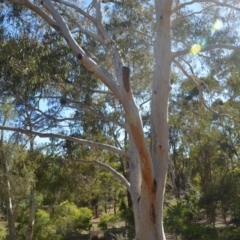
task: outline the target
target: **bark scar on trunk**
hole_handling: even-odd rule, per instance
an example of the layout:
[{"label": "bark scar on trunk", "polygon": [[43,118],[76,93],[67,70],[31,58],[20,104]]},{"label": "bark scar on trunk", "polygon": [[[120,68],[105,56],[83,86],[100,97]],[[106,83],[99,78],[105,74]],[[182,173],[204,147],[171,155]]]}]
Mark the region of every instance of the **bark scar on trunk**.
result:
[{"label": "bark scar on trunk", "polygon": [[130,68],[125,66],[123,67],[122,68],[122,78],[124,86],[125,89],[127,93],[130,91],[130,84],[129,80],[130,74]]},{"label": "bark scar on trunk", "polygon": [[153,204],[151,204],[150,214],[150,218],[153,223],[155,223],[155,217],[156,219],[155,214],[155,209]]},{"label": "bark scar on trunk", "polygon": [[155,193],[157,190],[157,182],[154,178],[153,187],[152,191]]}]

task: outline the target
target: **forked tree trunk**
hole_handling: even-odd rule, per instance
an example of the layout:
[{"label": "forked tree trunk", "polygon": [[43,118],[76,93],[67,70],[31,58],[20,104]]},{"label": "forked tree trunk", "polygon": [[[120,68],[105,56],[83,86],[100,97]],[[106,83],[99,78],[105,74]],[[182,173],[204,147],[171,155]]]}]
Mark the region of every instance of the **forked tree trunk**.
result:
[{"label": "forked tree trunk", "polygon": [[[154,175],[151,186],[145,180],[145,175],[142,176],[142,182],[139,196],[133,192],[132,193],[134,215],[135,219],[136,237],[137,240],[165,240],[165,236],[163,228],[163,203],[166,180],[168,163],[168,141],[169,137],[168,128],[168,105],[170,89],[171,47],[170,31],[171,31],[170,21],[172,2],[172,0],[162,1],[155,0],[156,12],[156,36],[154,50],[155,61],[154,70],[154,77],[152,91],[151,114],[151,157]],[[132,174],[137,169],[131,169],[130,173]],[[133,190],[134,184],[130,182]],[[137,154],[141,157],[141,152]],[[144,161],[146,159],[140,159],[140,161]],[[131,157],[131,161],[134,162],[134,161]]]},{"label": "forked tree trunk", "polygon": [[[136,199],[133,203],[133,207],[135,218],[135,230],[136,234],[135,239],[140,240],[146,239],[153,240],[161,240],[165,239],[163,227],[162,214],[162,209],[163,193],[161,197],[160,195],[155,193],[157,192],[151,191],[149,192],[147,188],[142,187],[141,197],[140,199]],[[157,202],[157,196],[162,199],[158,199],[158,201]]]}]

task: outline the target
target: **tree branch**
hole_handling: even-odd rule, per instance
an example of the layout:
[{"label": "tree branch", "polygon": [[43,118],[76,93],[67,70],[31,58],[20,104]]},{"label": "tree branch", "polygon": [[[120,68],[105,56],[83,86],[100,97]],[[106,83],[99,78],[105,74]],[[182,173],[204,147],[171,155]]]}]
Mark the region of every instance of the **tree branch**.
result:
[{"label": "tree branch", "polygon": [[[129,129],[127,125],[126,127],[126,125],[103,114],[98,112],[96,108],[94,106],[90,105],[85,105],[80,102],[76,101],[73,100],[68,98],[64,98],[60,96],[47,96],[44,98],[59,99],[63,99],[69,103],[78,104],[82,106],[80,107],[97,117],[95,119],[86,117],[74,117],[58,118],[48,114],[39,109],[27,104],[28,107],[35,111],[40,113],[46,117],[50,119],[52,119],[56,121],[61,122],[69,120],[71,121],[72,120],[100,120],[112,123],[118,126],[123,129],[125,129],[128,133]],[[111,92],[105,91],[92,90],[98,93],[105,94],[110,94],[111,96]],[[72,106],[67,106],[70,107]]]},{"label": "tree branch", "polygon": [[102,3],[109,3],[122,4],[124,3],[124,0],[121,2],[122,1],[110,0],[102,0]]},{"label": "tree branch", "polygon": [[116,29],[112,31],[113,33],[126,32],[131,32],[129,33],[133,32],[132,33],[134,32],[149,38],[152,40],[152,36],[149,35],[143,32],[136,29],[128,28],[119,28],[117,29]]},{"label": "tree branch", "polygon": [[33,11],[34,12],[39,16],[43,18],[49,25],[55,29],[56,29],[57,25],[57,23],[51,18],[41,9],[37,6],[33,4],[27,0],[9,0],[13,3],[19,4],[26,7],[27,8]]},{"label": "tree branch", "polygon": [[151,101],[152,98],[149,98],[149,99],[143,102],[139,105],[139,108],[143,107],[142,106],[150,101]]},{"label": "tree branch", "polygon": [[[201,49],[201,52],[204,52],[216,49],[225,49],[237,51],[240,51],[240,45],[239,47],[237,46],[233,46],[225,44],[213,44],[215,45],[210,45],[205,47]],[[189,53],[190,53],[190,51],[191,47],[188,48],[184,50],[181,50],[176,52],[172,52],[172,59],[176,58],[177,57],[185,55]]]},{"label": "tree branch", "polygon": [[[183,67],[178,61],[174,60],[173,62],[175,63],[178,68],[182,71],[184,75],[192,81],[196,86],[199,92],[200,98],[200,103],[203,104],[204,107],[209,110],[216,115],[222,117],[226,117],[231,120],[235,121],[237,120],[231,117],[227,114],[221,114],[216,111],[207,105],[205,102],[202,90],[202,88],[193,76],[191,76],[185,71]],[[194,74],[193,71],[192,67],[185,61],[188,65],[189,66],[192,73],[193,74]]]},{"label": "tree branch", "polygon": [[[88,36],[94,40],[103,44],[104,44],[104,42],[102,38],[103,37],[98,36],[98,35],[91,31],[89,31],[85,29],[78,23],[74,20],[65,12],[62,14],[65,15],[69,20],[70,21],[74,24],[76,25],[79,30],[79,31]],[[74,32],[76,32],[75,30]]]},{"label": "tree branch", "polygon": [[174,9],[172,11],[173,14],[175,12],[186,6],[191,5],[195,3],[202,3],[206,2],[209,3],[213,3],[217,5],[218,6],[226,7],[231,8],[235,10],[240,11],[240,8],[238,7],[236,7],[230,4],[224,3],[218,1],[212,0],[194,0],[192,1],[183,3],[179,5]]},{"label": "tree branch", "polygon": [[67,1],[61,0],[54,0],[54,1],[64,5],[68,7],[72,8],[82,15],[88,19],[93,23],[95,24],[96,23],[96,19],[80,8],[74,4],[71,3]]},{"label": "tree branch", "polygon": [[58,118],[56,117],[45,113],[39,109],[37,109],[29,105],[27,106],[29,107],[33,110],[40,113],[47,118],[51,119],[58,122],[69,121],[85,120],[89,120],[95,121],[100,120],[113,123],[114,124],[127,131],[127,130],[126,126],[125,126],[119,122],[115,120],[105,116],[98,114],[95,112],[91,110],[91,112],[97,116],[99,117],[95,119],[86,117],[72,117]]},{"label": "tree branch", "polygon": [[96,18],[95,18],[91,16],[81,9],[75,5],[70,3],[63,0],[55,0],[55,1],[65,5],[74,9],[79,13],[81,14],[90,20],[95,26],[99,32],[101,36],[102,37],[95,35],[95,36],[90,32],[84,29],[78,24],[77,25],[80,30],[84,33],[89,35],[92,38],[97,36],[98,38],[97,42],[98,41],[102,43],[103,39],[105,40],[105,44],[106,44],[110,45],[108,47],[114,57],[114,61],[115,69],[118,77],[118,73],[123,65],[122,58],[121,60],[120,54],[117,47],[112,41],[111,37],[103,26],[102,21],[101,2],[100,0],[94,0],[94,6],[96,10]]},{"label": "tree branch", "polygon": [[119,84],[121,84],[122,76],[122,68],[124,65],[124,63],[121,57],[118,46],[117,45],[113,40],[112,38],[103,25],[102,20],[101,0],[94,0],[94,6],[96,10],[96,27],[99,33],[102,37],[104,39],[106,48],[110,53],[110,54],[113,58],[113,62],[116,75],[117,79]]},{"label": "tree branch", "polygon": [[36,131],[31,131],[26,129],[20,128],[10,127],[4,126],[0,126],[0,129],[5,130],[19,132],[27,135],[29,134],[36,135],[42,138],[52,138],[68,140],[79,144],[97,148],[110,151],[110,152],[118,154],[126,157],[129,158],[129,154],[126,152],[113,146],[96,142],[90,141],[83,139],[78,138],[64,135],[60,134],[48,133],[44,133]]},{"label": "tree branch", "polygon": [[81,63],[91,72],[93,73],[93,75],[100,79],[113,93],[118,99],[121,99],[121,97],[119,89],[117,84],[113,79],[109,72],[106,70],[97,65],[97,63],[85,53],[85,52],[77,43],[73,37],[68,27],[59,13],[55,8],[51,2],[50,0],[43,0],[44,5],[46,5],[50,10],[54,19],[58,24],[60,31],[65,38],[69,46],[73,51],[76,55]]},{"label": "tree branch", "polygon": [[103,168],[109,172],[115,177],[119,179],[127,188],[130,193],[130,184],[125,177],[116,171],[115,169],[108,165],[100,162],[98,161],[94,161],[78,160],[73,160],[75,161],[82,162],[80,163],[93,164],[99,166],[102,168]]},{"label": "tree branch", "polygon": [[[204,102],[202,90],[201,86],[199,84],[196,79],[192,76],[190,76],[180,63],[176,60],[173,60],[174,64],[181,70],[184,75],[192,81],[197,88],[199,92],[200,98],[200,103],[203,103]],[[193,74],[194,74],[192,69],[190,65],[188,63],[188,67],[189,66],[192,73]]]},{"label": "tree branch", "polygon": [[[205,8],[204,8],[201,10],[197,12],[193,12],[187,15],[185,15],[181,14],[180,16],[175,19],[172,20],[172,24],[171,25],[173,29],[176,25],[178,25],[182,20],[183,22],[183,19],[191,17],[193,15],[203,13],[205,10],[210,8],[214,6],[212,5],[210,6],[209,6]],[[206,12],[205,14],[207,14]]]}]

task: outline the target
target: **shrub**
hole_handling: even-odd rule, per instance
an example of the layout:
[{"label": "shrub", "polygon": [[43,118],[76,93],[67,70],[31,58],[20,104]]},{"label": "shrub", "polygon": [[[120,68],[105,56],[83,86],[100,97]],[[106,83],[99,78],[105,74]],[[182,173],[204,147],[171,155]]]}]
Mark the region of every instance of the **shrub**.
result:
[{"label": "shrub", "polygon": [[240,228],[227,228],[223,229],[219,229],[218,238],[218,240],[225,240],[227,239],[232,240],[236,240],[240,239]]},{"label": "shrub", "polygon": [[57,239],[62,239],[62,237],[56,233],[56,227],[51,220],[50,217],[49,213],[43,210],[39,209],[36,213],[35,222],[34,235],[34,239],[39,240],[54,239],[59,240]]},{"label": "shrub", "polygon": [[187,226],[183,229],[181,236],[182,236],[182,240],[194,240],[192,239],[201,240],[207,240],[218,239],[218,236],[217,231],[215,228],[207,226],[203,226],[198,224],[191,224]]},{"label": "shrub", "polygon": [[182,233],[183,229],[187,227],[187,225],[189,225],[191,221],[189,219],[189,214],[191,214],[188,209],[184,201],[178,200],[180,201],[177,201],[176,205],[169,206],[168,210],[167,208],[166,216],[164,220],[165,227],[167,232],[170,232],[176,234],[174,235],[178,235]]},{"label": "shrub", "polygon": [[87,208],[79,208],[73,203],[66,201],[65,201],[58,206],[54,214],[55,223],[57,228],[57,232],[63,236],[73,235],[72,234],[72,233],[78,230],[88,230],[91,228],[91,224],[92,214],[91,210]]},{"label": "shrub", "polygon": [[120,203],[119,210],[120,210],[120,214],[121,220],[122,218],[125,222],[129,231],[131,232],[129,233],[133,233],[135,232],[134,217],[133,209],[128,207],[124,200],[123,199]]},{"label": "shrub", "polygon": [[7,235],[7,223],[5,222],[0,222],[0,239],[5,239]]},{"label": "shrub", "polygon": [[118,221],[119,221],[119,215],[115,214],[117,215],[113,215],[106,214],[102,215],[99,221],[98,226],[100,228],[103,230],[105,230],[110,226],[108,225],[112,225]]},{"label": "shrub", "polygon": [[89,209],[85,207],[86,208],[81,208],[79,209],[80,213],[80,215],[77,220],[76,223],[77,228],[81,231],[82,230],[87,230],[89,231],[92,225],[91,223],[92,215],[92,211]]}]

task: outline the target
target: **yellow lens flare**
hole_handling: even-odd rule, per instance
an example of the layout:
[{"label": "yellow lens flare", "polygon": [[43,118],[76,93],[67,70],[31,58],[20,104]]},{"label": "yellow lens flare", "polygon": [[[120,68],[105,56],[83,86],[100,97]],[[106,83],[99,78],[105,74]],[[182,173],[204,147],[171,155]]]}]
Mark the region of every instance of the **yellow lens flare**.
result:
[{"label": "yellow lens flare", "polygon": [[221,20],[217,19],[214,23],[212,27],[212,29],[216,31],[216,30],[220,30],[223,26],[223,22]]},{"label": "yellow lens flare", "polygon": [[192,45],[192,46],[190,50],[190,53],[194,54],[198,54],[201,50],[201,45],[199,44],[196,44]]}]

